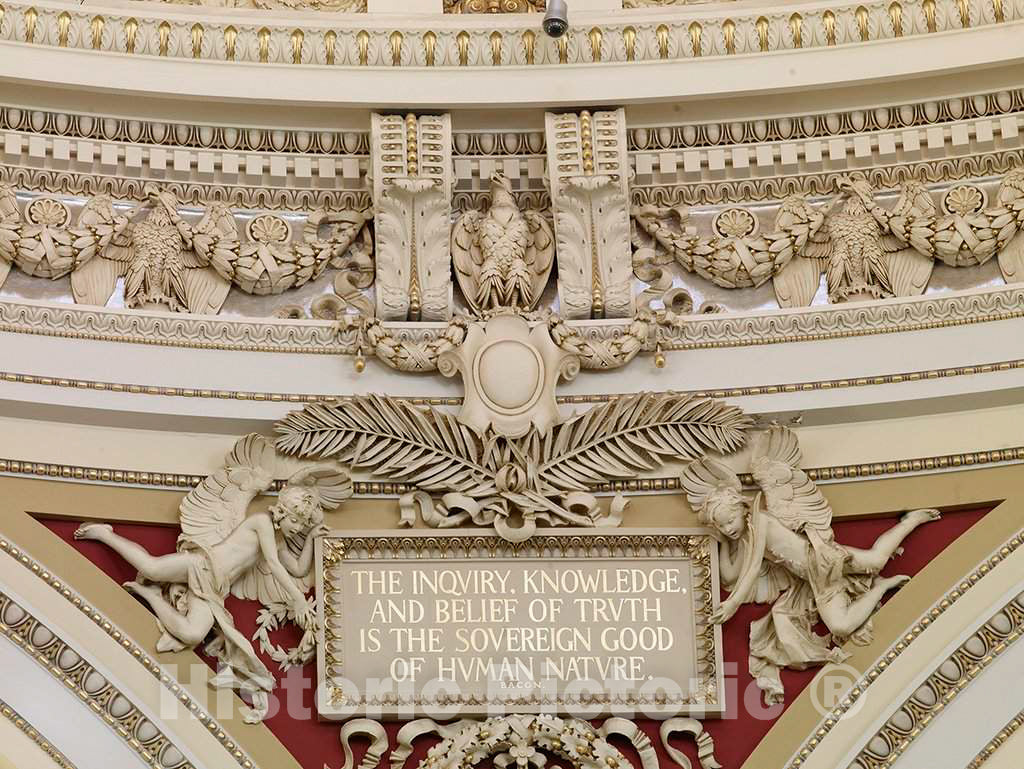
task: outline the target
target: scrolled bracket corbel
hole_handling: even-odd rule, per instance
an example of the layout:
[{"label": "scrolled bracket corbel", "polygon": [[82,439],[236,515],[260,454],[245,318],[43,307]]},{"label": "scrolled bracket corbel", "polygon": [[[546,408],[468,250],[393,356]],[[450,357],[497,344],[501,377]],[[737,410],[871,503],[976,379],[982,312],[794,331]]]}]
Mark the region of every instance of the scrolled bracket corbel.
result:
[{"label": "scrolled bracket corbel", "polygon": [[454,185],[450,115],[388,115],[373,113],[371,121],[372,174],[375,232],[377,243],[376,276],[376,314],[385,321],[443,321],[451,317],[453,302],[450,247],[451,228],[451,204]]},{"label": "scrolled bracket corbel", "polygon": [[697,746],[698,758],[702,769],[722,769],[714,755],[714,742],[710,734],[704,731],[703,726],[698,719],[680,717],[669,719],[663,722],[660,728],[660,736],[663,747],[674,762],[684,769],[691,769],[692,765],[689,759],[679,750],[670,745],[670,739],[673,734],[680,732],[686,733],[692,736]]},{"label": "scrolled bracket corbel", "polygon": [[630,318],[635,312],[632,269],[628,191],[629,176],[624,109],[560,114],[546,113],[548,177],[553,207],[558,259],[558,290],[561,308],[567,318]]}]

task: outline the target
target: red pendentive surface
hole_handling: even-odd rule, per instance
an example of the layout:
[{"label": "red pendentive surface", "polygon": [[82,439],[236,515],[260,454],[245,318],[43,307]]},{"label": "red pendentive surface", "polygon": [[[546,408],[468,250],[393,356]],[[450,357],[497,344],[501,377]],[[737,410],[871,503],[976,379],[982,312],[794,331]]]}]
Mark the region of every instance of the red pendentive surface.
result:
[{"label": "red pendentive surface", "polygon": [[[725,662],[735,664],[737,673],[727,679],[730,710],[724,719],[706,721],[705,728],[714,737],[716,757],[725,768],[738,769],[771,727],[784,706],[766,710],[747,668],[747,640],[750,622],[768,611],[765,606],[744,606],[724,628],[723,639]],[[343,762],[338,723],[291,717],[283,708],[265,721],[268,727],[305,769],[339,768]],[[987,512],[986,508],[946,513],[941,520],[921,527],[904,542],[905,553],[891,561],[882,574],[915,574]],[[72,535],[78,523],[58,520],[43,520],[47,527],[82,553],[118,583],[134,579],[136,573],[117,555],[100,543],[75,541]],[[834,523],[838,542],[866,548],[897,519],[891,517]],[[155,554],[174,552],[177,531],[173,528],[150,525],[116,525],[117,532],[136,541]],[[227,603],[240,630],[250,636],[254,630],[258,605],[229,597]],[[807,686],[817,671],[787,671],[783,673],[787,705]],[[313,693],[314,669],[311,664],[301,672],[309,684],[301,690],[301,704],[305,712],[315,713]],[[659,722],[639,721],[658,750],[661,767],[675,765],[661,749],[658,733]],[[280,644],[289,645],[298,639],[296,633],[285,629],[273,639]],[[697,766],[695,750],[681,735],[675,741]],[[431,741],[424,739],[414,754],[417,759],[423,756]],[[365,743],[354,741],[357,762],[365,747]],[[264,657],[269,668],[278,673],[277,665]],[[387,724],[392,736],[401,724]],[[631,751],[617,740],[628,756]]]}]

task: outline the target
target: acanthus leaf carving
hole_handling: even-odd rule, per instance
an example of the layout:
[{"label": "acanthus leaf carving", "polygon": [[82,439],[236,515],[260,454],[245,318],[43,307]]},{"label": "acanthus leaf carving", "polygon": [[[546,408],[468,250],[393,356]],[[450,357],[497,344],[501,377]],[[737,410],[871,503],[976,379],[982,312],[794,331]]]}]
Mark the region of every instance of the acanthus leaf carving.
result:
[{"label": "acanthus leaf carving", "polygon": [[569,319],[596,317],[631,317],[635,310],[630,249],[630,230],[628,210],[628,165],[626,150],[624,110],[590,113],[546,114],[548,170],[554,216],[558,260],[560,311]]},{"label": "acanthus leaf carving", "polygon": [[452,295],[450,245],[451,227],[451,202],[454,184],[454,174],[451,158],[452,145],[450,116],[381,115],[375,112],[372,116],[373,190],[377,244],[377,315],[384,320],[446,320],[452,316]]}]

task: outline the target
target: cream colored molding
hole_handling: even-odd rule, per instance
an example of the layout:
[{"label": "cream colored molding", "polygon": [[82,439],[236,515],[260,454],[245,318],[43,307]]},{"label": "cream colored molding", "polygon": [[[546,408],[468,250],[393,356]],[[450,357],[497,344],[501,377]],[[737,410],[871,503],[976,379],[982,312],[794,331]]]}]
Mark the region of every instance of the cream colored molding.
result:
[{"label": "cream colored molding", "polygon": [[988,764],[989,760],[1015,736],[1024,724],[1024,710],[1007,723],[986,745],[968,765],[965,769],[977,769]]},{"label": "cream colored molding", "polygon": [[[170,738],[166,735],[133,704],[130,699],[80,655],[71,641],[61,638],[56,631],[41,622],[11,596],[0,591],[0,632],[21,649],[77,696],[126,743],[129,748],[139,754],[145,764],[156,769],[195,769],[195,765],[188,761]],[[5,543],[0,540],[0,551]]]},{"label": "cream colored molding", "polygon": [[19,2],[5,5],[12,20],[5,35],[8,40],[41,46],[193,60],[298,65],[430,68],[446,66],[479,67],[656,61],[718,57],[854,45],[1004,24],[1017,19],[1014,3],[974,7],[949,0],[939,0],[927,8],[897,4],[898,12],[891,12],[889,2],[870,2],[856,7],[836,2],[805,5],[796,14],[782,6],[757,13],[707,12],[704,8],[636,13],[616,13],[577,18],[566,36],[556,41],[542,35],[534,18],[487,17],[485,24],[470,24],[451,16],[428,19],[396,29],[388,16],[341,17],[341,34],[317,19],[303,23],[271,21],[258,29],[223,11],[175,13],[170,9],[141,7],[130,17],[123,8],[105,8],[99,5],[81,9],[50,2],[28,6]]},{"label": "cream colored molding", "polygon": [[443,321],[451,317],[453,300],[450,248],[451,226],[451,200],[454,187],[450,115],[388,115],[373,113],[371,119],[372,170],[376,248],[376,315],[386,321]]},{"label": "cream colored molding", "polygon": [[628,206],[629,178],[625,134],[625,112],[621,110],[568,113],[545,113],[549,178],[558,254],[558,290],[560,313],[568,319],[633,317],[637,308],[633,288]]},{"label": "cream colored molding", "polygon": [[[869,162],[873,185],[892,188],[912,177],[932,183],[1002,172],[1011,168],[1012,158],[1005,150],[1020,144],[1020,117],[1024,96],[1018,88],[915,103],[717,123],[660,124],[648,121],[628,129],[629,157],[635,176],[630,188],[634,204],[666,205],[749,201],[782,197],[795,191],[809,196],[830,192],[844,168],[863,170]],[[27,189],[83,194],[100,188],[122,199],[140,199],[144,180],[161,181],[185,203],[205,203],[215,198],[233,206],[285,208],[369,208],[369,198],[362,179],[368,168],[369,135],[365,132],[181,123],[50,111],[12,105],[0,107],[6,182]],[[457,117],[453,127],[455,174],[461,188],[452,201],[456,210],[479,209],[482,190],[496,167],[520,182],[519,196],[533,208],[547,208],[542,169],[543,132],[501,129],[460,131]],[[262,182],[258,191],[250,185],[256,177]],[[324,182],[344,189],[322,189]]]},{"label": "cream colored molding", "polygon": [[[1008,90],[967,92],[951,97],[874,106],[869,101],[857,107],[829,112],[793,112],[780,116],[749,117],[725,122],[663,122],[633,117],[633,109],[626,107],[628,152],[641,179],[656,171],[664,181],[686,182],[678,164],[671,169],[661,162],[662,153],[717,147],[728,148],[795,142],[796,156],[808,159],[807,146],[798,142],[869,135],[872,143],[868,149],[887,154],[886,142],[877,140],[892,131],[896,147],[908,152],[934,151],[941,147],[1019,139],[1024,89],[1014,88]],[[342,131],[267,125],[191,123],[75,111],[56,111],[12,103],[0,106],[0,130],[4,135],[6,158],[41,160],[70,151],[77,164],[103,159],[102,147],[118,144],[117,161],[125,160],[124,147],[133,145],[199,152],[257,153],[263,155],[318,155],[357,159],[363,174],[370,152],[370,132],[364,129]],[[539,123],[535,129],[460,127],[457,115],[453,123],[453,158],[470,162],[496,157],[544,158],[546,138]],[[490,171],[474,167],[479,184],[485,188]],[[924,132],[913,134],[924,141],[915,146],[907,133],[915,128]],[[104,165],[114,166],[108,149]],[[195,168],[197,155],[190,154],[190,168]],[[858,156],[864,155],[864,142],[858,142]],[[843,142],[844,158],[853,145]],[[651,158],[652,162],[635,163],[638,157]],[[941,138],[933,128],[941,126]],[[758,153],[750,149],[748,159]],[[457,172],[459,179],[471,178]]]},{"label": "cream colored molding", "polygon": [[[0,381],[31,385],[123,394],[276,403],[325,403],[337,400],[335,395],[210,389],[109,382],[27,374],[0,371]],[[797,393],[907,383],[1010,371],[1024,368],[1024,359],[1015,359],[996,363],[942,368],[866,377],[822,380],[818,381],[749,386],[718,390],[675,390],[680,393],[703,398],[730,398]],[[604,393],[581,395],[556,395],[556,402],[561,405],[600,404],[625,393]],[[402,397],[398,399],[411,403],[438,406],[458,406],[463,402],[461,397]]]},{"label": "cream colored molding", "polygon": [[59,769],[76,769],[67,757],[55,747],[36,729],[28,721],[0,698],[0,715],[12,724],[35,744],[53,763]]},{"label": "cream colored molding", "polygon": [[[647,348],[653,350],[658,342],[667,350],[727,348],[864,336],[975,324],[1024,317],[1024,287],[1012,286],[996,289],[985,288],[866,304],[829,307],[681,317],[670,326],[660,325],[657,342],[650,340]],[[360,344],[356,325],[339,331],[335,323],[323,321],[225,319],[185,315],[176,316],[142,311],[103,310],[56,303],[8,300],[0,302],[0,331],[70,338],[190,348],[309,354],[356,355]],[[420,323],[399,329],[405,339],[426,341],[437,338],[444,325]],[[623,332],[623,324],[603,322],[580,326],[585,334],[599,339],[616,337]]]},{"label": "cream colored molding", "polygon": [[869,736],[863,748],[850,765],[850,769],[887,769],[896,763],[934,718],[945,708],[990,665],[1024,634],[1024,593],[1021,593],[990,618],[946,658],[932,661],[933,671],[873,736]]}]

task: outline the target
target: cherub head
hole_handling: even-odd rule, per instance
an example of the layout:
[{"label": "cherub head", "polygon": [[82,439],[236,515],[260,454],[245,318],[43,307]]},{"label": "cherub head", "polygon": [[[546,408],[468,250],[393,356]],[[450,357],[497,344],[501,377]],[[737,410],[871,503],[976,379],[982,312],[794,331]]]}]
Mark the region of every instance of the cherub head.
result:
[{"label": "cherub head", "polygon": [[308,487],[287,485],[279,492],[278,503],[269,509],[275,527],[279,529],[285,537],[292,537],[308,531],[311,527],[323,522],[323,511],[317,491]]},{"label": "cherub head", "polygon": [[708,494],[703,504],[698,511],[697,516],[700,523],[714,528],[731,540],[739,539],[746,529],[749,509],[749,502],[741,493],[731,486],[722,485],[715,488]]}]

